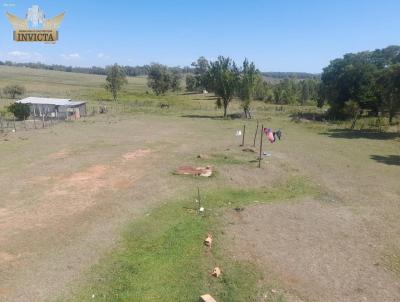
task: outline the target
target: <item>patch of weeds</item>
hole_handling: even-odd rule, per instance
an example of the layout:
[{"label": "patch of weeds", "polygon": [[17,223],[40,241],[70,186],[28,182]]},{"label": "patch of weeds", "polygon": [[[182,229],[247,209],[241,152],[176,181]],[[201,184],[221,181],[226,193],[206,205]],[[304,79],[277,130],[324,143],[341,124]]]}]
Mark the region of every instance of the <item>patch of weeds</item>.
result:
[{"label": "patch of weeds", "polygon": [[203,204],[210,208],[214,208],[238,206],[242,206],[258,202],[262,203],[275,201],[286,200],[304,196],[315,196],[319,193],[316,187],[304,178],[302,177],[293,177],[284,183],[272,184],[267,187],[249,189],[227,188],[221,189],[211,193],[206,193]]},{"label": "patch of weeds", "polygon": [[[198,215],[195,209],[197,205],[194,201],[194,197],[165,203],[128,227],[118,248],[105,257],[92,271],[87,285],[80,289],[68,301],[93,301],[93,297],[98,301],[197,301],[201,294],[209,293],[221,302],[259,301],[261,294],[259,283],[263,276],[253,264],[235,261],[226,255],[226,248],[223,242],[219,222],[217,215],[208,215],[207,212],[215,213],[223,210],[227,206],[248,204],[255,201],[266,202],[291,198],[314,193],[313,188],[302,178],[293,178],[284,184],[258,189],[239,190],[227,188],[202,194],[202,201],[207,210],[205,215]],[[213,248],[209,249],[202,244],[206,233],[212,233],[214,237]],[[223,272],[221,278],[215,278],[210,275],[215,266],[220,266]],[[285,301],[278,297],[268,301]]]},{"label": "patch of weeds", "polygon": [[389,254],[384,257],[384,261],[387,267],[393,272],[399,276],[400,276],[400,250],[395,250],[393,253]]}]

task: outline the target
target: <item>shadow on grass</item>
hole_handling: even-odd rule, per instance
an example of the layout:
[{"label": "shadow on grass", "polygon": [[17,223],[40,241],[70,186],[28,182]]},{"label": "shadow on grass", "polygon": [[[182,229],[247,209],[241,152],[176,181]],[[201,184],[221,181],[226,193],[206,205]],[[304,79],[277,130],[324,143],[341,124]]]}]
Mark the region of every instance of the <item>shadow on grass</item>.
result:
[{"label": "shadow on grass", "polygon": [[322,122],[327,120],[327,116],[326,113],[318,112],[296,112],[298,113],[293,113],[289,115],[289,116],[293,122],[299,121],[303,119],[305,120],[312,121],[317,121]]},{"label": "shadow on grass", "polygon": [[192,99],[196,101],[197,99],[197,101],[210,100],[216,100],[217,98],[218,97],[210,96],[211,97],[196,98]]},{"label": "shadow on grass", "polygon": [[243,118],[243,114],[241,113],[235,113],[231,114],[228,114],[226,118],[225,118],[221,115],[217,116],[209,115],[195,115],[197,114],[182,115],[182,117],[189,118],[208,119],[218,120],[241,119]]},{"label": "shadow on grass", "polygon": [[400,138],[400,133],[388,132],[383,132],[371,131],[361,130],[339,129],[332,129],[325,132],[319,134],[330,136],[329,137],[335,138],[358,139],[363,139],[384,140],[388,140],[393,139]]},{"label": "shadow on grass", "polygon": [[400,155],[390,155],[386,156],[376,155],[371,155],[371,159],[372,159],[380,163],[383,163],[389,165],[396,165],[400,166]]},{"label": "shadow on grass", "polygon": [[204,115],[188,114],[190,115],[182,115],[182,117],[189,118],[203,119],[207,119],[222,120],[223,118],[222,116],[218,116]]}]

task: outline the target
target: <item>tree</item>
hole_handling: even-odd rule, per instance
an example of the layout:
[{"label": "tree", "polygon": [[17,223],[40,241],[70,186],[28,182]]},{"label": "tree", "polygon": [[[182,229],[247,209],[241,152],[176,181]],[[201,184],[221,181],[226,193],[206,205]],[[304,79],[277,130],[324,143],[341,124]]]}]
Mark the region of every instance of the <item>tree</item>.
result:
[{"label": "tree", "polygon": [[14,103],[8,106],[8,111],[14,114],[14,115],[17,119],[21,120],[25,119],[30,116],[30,108],[28,104],[16,103]]},{"label": "tree", "polygon": [[209,63],[207,59],[204,57],[202,56],[198,58],[196,62],[194,62],[191,64],[195,69],[194,71],[196,75],[203,75],[207,73],[209,67]]},{"label": "tree", "polygon": [[115,64],[107,69],[107,73],[105,89],[109,91],[112,95],[114,101],[117,101],[118,94],[124,85],[127,84],[126,74],[124,69],[120,66],[116,64]]},{"label": "tree", "polygon": [[294,79],[290,79],[286,78],[278,83],[279,84],[274,85],[273,91],[274,97],[274,102],[278,104],[293,104],[297,102],[298,100],[298,90],[297,85]]},{"label": "tree", "polygon": [[259,75],[259,73],[255,66],[253,62],[250,64],[246,58],[243,63],[242,69],[240,73],[240,78],[238,82],[238,94],[242,102],[242,107],[243,107],[246,118],[251,118],[250,109],[250,104],[252,100],[254,95],[255,89]]},{"label": "tree", "polygon": [[191,64],[194,68],[195,80],[196,78],[195,84],[196,89],[200,91],[209,89],[209,85],[208,81],[209,81],[208,73],[210,66],[210,65],[207,59],[202,56],[201,57],[197,59],[197,61]]},{"label": "tree", "polygon": [[306,103],[310,98],[310,89],[308,81],[304,80],[299,83],[300,87],[300,101],[301,105],[305,105]]},{"label": "tree", "polygon": [[25,93],[25,89],[23,86],[17,85],[9,85],[3,88],[3,93],[7,96],[12,99],[15,99]]},{"label": "tree", "polygon": [[177,70],[175,70],[171,73],[170,82],[170,87],[173,92],[177,92],[181,90],[181,83],[182,77],[181,73]]},{"label": "tree", "polygon": [[378,93],[382,102],[383,109],[388,111],[389,115],[389,123],[391,124],[395,115],[400,109],[400,64],[392,65],[392,66],[381,71],[378,76],[377,81]]},{"label": "tree", "polygon": [[352,100],[358,103],[361,108],[369,108],[377,111],[378,106],[376,99],[372,90],[374,86],[375,76],[377,69],[375,65],[371,63],[370,54],[365,52],[358,54],[346,54],[343,59],[337,59],[331,62],[331,63],[328,67],[324,68],[323,73],[321,78],[328,101],[331,106],[331,113],[336,116],[343,116],[343,109],[346,102]]},{"label": "tree", "polygon": [[345,114],[353,119],[351,126],[352,131],[353,130],[356,124],[356,122],[361,113],[360,107],[358,103],[352,100],[350,100],[346,102],[343,109],[344,114]]},{"label": "tree", "polygon": [[191,92],[196,90],[196,80],[195,76],[191,75],[193,74],[188,74],[186,77],[186,90]]},{"label": "tree", "polygon": [[148,77],[148,81],[147,85],[154,91],[156,95],[160,95],[163,94],[169,90],[171,86],[171,74],[166,66],[156,63],[152,63],[149,69]]},{"label": "tree", "polygon": [[227,109],[229,104],[233,98],[235,94],[239,80],[239,71],[234,62],[230,58],[226,58],[222,56],[219,56],[217,61],[210,63],[210,68],[208,74],[209,74],[210,86],[215,94],[217,96],[221,99],[224,110],[224,117],[228,116],[227,115]]},{"label": "tree", "polygon": [[264,81],[262,76],[260,75],[257,76],[256,81],[254,92],[254,98],[258,100],[265,101],[272,101],[273,98],[272,85],[265,81]]},{"label": "tree", "polygon": [[[366,109],[371,110],[376,116],[381,109],[387,107],[381,102],[388,101],[388,96],[384,98],[381,92],[377,93],[377,81],[384,71],[392,66],[400,63],[400,46],[390,46],[383,49],[378,49],[374,51],[366,51],[354,54],[346,54],[341,58],[333,60],[328,67],[325,67],[321,78],[322,82],[322,91],[324,91],[325,97],[331,106],[330,113],[339,117],[346,116],[344,108],[346,103],[351,100],[357,103],[361,109]],[[382,89],[382,83],[378,85]]]}]

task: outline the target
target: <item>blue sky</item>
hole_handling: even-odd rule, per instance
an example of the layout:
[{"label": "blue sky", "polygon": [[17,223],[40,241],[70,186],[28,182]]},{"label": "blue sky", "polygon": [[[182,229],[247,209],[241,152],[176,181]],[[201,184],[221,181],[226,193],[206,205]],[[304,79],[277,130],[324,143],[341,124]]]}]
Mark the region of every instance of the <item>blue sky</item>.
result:
[{"label": "blue sky", "polygon": [[[0,33],[0,60],[29,61],[79,66],[102,66],[115,63],[130,65],[140,65],[157,62],[173,66],[184,66],[189,64],[201,55],[213,60],[219,55],[229,56],[240,62],[246,57],[255,63],[261,71],[294,71],[319,72],[333,59],[346,53],[385,47],[389,45],[400,44],[400,0],[394,0],[331,0],[250,0],[246,1],[224,0],[205,0],[79,1],[71,0],[67,1],[1,0]],[[54,45],[31,43],[19,43],[12,41],[12,28],[5,16],[6,11],[24,18],[28,8],[34,4],[39,5],[50,18],[65,10],[66,16],[59,30],[60,40]]]}]

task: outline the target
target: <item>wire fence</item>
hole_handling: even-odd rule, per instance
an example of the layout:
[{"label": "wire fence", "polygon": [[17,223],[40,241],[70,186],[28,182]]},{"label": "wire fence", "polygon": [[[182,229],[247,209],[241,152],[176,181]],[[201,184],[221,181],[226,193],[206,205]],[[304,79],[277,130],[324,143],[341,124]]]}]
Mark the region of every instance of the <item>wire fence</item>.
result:
[{"label": "wire fence", "polygon": [[[76,116],[71,116],[67,118],[56,117],[50,113],[40,116],[36,116],[32,115],[27,118],[23,120],[19,120],[14,117],[6,116],[0,114],[0,133],[5,133],[26,131],[42,129],[49,128],[61,123],[69,122],[77,120]],[[86,115],[82,115],[78,120],[84,120],[88,117],[91,117],[97,115],[111,113],[117,114],[124,113],[128,113],[133,111],[138,108],[136,104],[110,103],[103,104],[86,104]]]}]

